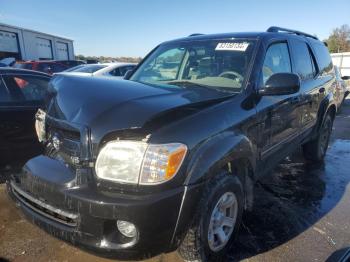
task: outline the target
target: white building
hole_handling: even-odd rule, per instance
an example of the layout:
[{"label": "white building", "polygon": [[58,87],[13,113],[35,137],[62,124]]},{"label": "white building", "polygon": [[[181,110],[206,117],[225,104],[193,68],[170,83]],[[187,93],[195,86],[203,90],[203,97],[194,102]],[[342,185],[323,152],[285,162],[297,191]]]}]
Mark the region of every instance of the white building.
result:
[{"label": "white building", "polygon": [[350,76],[350,52],[346,52],[342,53],[332,53],[331,56],[332,60],[334,65],[338,66],[343,77],[344,76]]},{"label": "white building", "polygon": [[66,38],[52,35],[18,27],[0,23],[0,59],[8,57],[14,57],[18,60],[74,60],[73,40]]}]

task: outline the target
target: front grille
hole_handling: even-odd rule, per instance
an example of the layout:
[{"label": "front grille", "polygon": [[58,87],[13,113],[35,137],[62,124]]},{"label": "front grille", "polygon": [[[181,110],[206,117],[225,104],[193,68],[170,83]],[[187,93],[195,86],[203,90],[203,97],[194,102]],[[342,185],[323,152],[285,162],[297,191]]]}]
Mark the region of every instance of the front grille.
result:
[{"label": "front grille", "polygon": [[48,149],[48,155],[61,158],[65,162],[69,164],[78,164],[81,153],[81,146],[80,133],[76,131],[66,130],[54,127],[48,126],[48,145],[47,143]]},{"label": "front grille", "polygon": [[70,213],[54,207],[44,202],[34,198],[19,188],[11,181],[11,187],[13,193],[20,202],[32,210],[41,215],[60,223],[69,226],[73,227],[77,226],[78,216],[77,214]]}]

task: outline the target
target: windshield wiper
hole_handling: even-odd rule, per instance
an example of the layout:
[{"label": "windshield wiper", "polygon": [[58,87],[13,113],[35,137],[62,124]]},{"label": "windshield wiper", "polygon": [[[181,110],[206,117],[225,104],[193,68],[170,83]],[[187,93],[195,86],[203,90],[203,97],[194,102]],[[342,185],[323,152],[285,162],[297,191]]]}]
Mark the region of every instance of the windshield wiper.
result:
[{"label": "windshield wiper", "polygon": [[165,84],[180,86],[181,87],[200,87],[207,88],[211,88],[213,87],[201,84],[195,83],[191,81],[187,80],[172,80],[174,81],[170,81]]},{"label": "windshield wiper", "polygon": [[205,85],[197,83],[187,80],[175,80],[167,82],[167,84],[172,85],[174,85],[182,87],[196,87],[208,89],[215,90],[220,92],[233,93],[237,93],[232,90],[232,88],[216,86],[213,86]]}]

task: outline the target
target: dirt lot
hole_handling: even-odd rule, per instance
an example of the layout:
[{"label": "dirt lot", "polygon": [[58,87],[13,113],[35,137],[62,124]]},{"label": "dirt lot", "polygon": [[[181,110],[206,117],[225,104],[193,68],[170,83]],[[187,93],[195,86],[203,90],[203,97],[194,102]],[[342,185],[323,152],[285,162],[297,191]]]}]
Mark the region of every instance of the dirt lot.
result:
[{"label": "dirt lot", "polygon": [[[246,214],[237,244],[233,246],[227,257],[227,261],[243,260],[248,261],[324,261],[332,255],[339,255],[341,251],[350,246],[350,184],[350,100],[347,101],[336,119],[334,127],[332,140],[324,165],[313,165],[306,163],[299,154],[288,158],[276,168],[272,176],[256,185],[257,194],[254,211]],[[23,218],[21,214],[14,204],[6,195],[4,185],[0,185],[0,260],[17,261],[109,261],[91,255],[52,237],[34,226]],[[181,261],[175,253],[155,257],[146,261]],[[15,171],[2,171],[3,177]]]}]

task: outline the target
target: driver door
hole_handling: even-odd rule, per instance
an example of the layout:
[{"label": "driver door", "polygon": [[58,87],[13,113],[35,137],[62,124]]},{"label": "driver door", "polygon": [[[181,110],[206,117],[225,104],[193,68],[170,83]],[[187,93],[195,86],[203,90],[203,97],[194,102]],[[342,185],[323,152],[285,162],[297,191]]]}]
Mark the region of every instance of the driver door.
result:
[{"label": "driver door", "polygon": [[[263,130],[263,133],[267,139],[261,143],[260,152],[261,168],[267,171],[279,161],[284,158],[291,147],[294,140],[298,136],[300,128],[300,111],[299,107],[300,101],[300,95],[299,92],[295,94],[287,95],[262,96],[257,105],[258,118]],[[261,72],[261,86],[264,86],[269,77],[276,73],[292,73],[292,66],[289,46],[287,40],[279,41],[271,43],[267,48]]]}]

